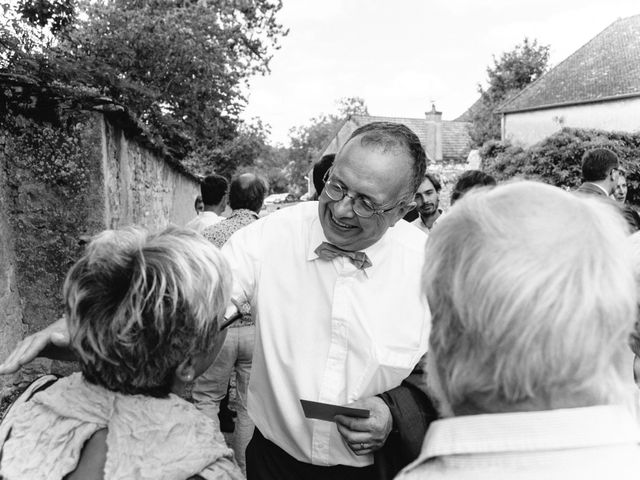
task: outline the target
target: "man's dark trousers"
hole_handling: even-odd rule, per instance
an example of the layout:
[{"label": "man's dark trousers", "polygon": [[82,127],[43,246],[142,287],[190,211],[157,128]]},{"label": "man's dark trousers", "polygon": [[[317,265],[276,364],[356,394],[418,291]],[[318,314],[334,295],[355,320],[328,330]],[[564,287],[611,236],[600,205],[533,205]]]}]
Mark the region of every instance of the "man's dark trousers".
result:
[{"label": "man's dark trousers", "polygon": [[355,467],[339,465],[335,466],[318,466],[298,461],[272,442],[266,439],[256,427],[253,437],[246,449],[247,480],[253,480],[367,480],[377,477],[373,465],[366,467]]}]

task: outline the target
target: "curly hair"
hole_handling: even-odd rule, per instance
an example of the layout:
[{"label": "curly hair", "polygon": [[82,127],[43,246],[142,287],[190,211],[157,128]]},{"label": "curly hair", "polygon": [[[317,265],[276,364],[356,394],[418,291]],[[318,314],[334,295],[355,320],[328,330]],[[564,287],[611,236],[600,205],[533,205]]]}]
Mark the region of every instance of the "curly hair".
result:
[{"label": "curly hair", "polygon": [[72,347],[78,357],[84,377],[89,381],[114,391],[129,394],[142,394],[161,397],[169,394],[176,367],[190,355],[209,351],[218,333],[218,324],[228,304],[231,278],[229,267],[217,248],[201,236],[189,230],[171,227],[157,234],[150,234],[141,229],[133,228],[118,231],[108,230],[97,235],[88,246],[84,255],[70,270],[66,278],[63,291]]}]

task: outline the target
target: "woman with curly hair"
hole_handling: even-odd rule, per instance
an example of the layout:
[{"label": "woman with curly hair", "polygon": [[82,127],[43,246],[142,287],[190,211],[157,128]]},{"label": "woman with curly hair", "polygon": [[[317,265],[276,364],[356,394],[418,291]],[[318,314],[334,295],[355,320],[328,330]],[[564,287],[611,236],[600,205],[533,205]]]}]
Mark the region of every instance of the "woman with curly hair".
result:
[{"label": "woman with curly hair", "polygon": [[209,366],[224,340],[220,325],[229,298],[230,270],[218,250],[195,232],[172,228],[153,235],[138,229],[102,232],[90,243],[84,255],[68,272],[63,291],[71,346],[81,366],[81,372],[59,380],[27,401],[11,408],[0,429],[0,477],[8,479],[44,479],[87,478],[126,479],[243,478],[215,423],[176,394]]}]

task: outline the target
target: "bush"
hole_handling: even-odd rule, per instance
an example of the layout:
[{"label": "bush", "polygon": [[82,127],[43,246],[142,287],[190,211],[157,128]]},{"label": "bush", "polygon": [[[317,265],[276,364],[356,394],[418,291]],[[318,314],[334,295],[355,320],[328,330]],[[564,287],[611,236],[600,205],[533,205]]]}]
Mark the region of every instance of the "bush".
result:
[{"label": "bush", "polygon": [[501,181],[517,177],[542,181],[566,189],[575,189],[582,183],[581,174],[581,160],[586,151],[599,147],[609,148],[616,153],[627,172],[628,195],[627,199],[631,204],[640,205],[640,137],[640,133],[610,132],[595,130],[564,128],[559,132],[526,149],[508,144],[495,141],[487,141],[481,149],[482,170]]}]

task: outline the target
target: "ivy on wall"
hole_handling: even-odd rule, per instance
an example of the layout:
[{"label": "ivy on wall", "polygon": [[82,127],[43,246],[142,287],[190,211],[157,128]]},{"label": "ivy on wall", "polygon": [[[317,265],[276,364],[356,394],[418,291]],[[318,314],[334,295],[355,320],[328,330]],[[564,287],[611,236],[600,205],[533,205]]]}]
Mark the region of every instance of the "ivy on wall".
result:
[{"label": "ivy on wall", "polygon": [[88,112],[72,112],[62,113],[58,111],[58,121],[52,122],[27,117],[15,112],[7,115],[0,120],[0,165],[3,169],[5,205],[12,236],[16,262],[16,280],[24,311],[24,321],[31,331],[42,328],[61,314],[61,288],[67,271],[83,250],[83,239],[105,227],[101,224],[102,191],[99,185],[101,176],[100,143],[96,135],[95,119]]},{"label": "ivy on wall", "polygon": [[3,122],[4,126],[10,133],[5,144],[5,152],[10,162],[18,169],[26,169],[40,181],[57,188],[60,193],[66,197],[71,198],[83,193],[87,187],[88,177],[88,162],[90,158],[81,143],[84,125],[80,123],[76,123],[68,129],[56,128],[49,124],[38,124],[34,121],[18,117],[9,117]]}]

